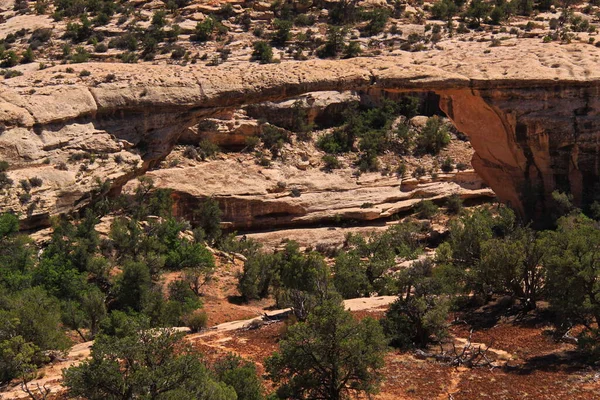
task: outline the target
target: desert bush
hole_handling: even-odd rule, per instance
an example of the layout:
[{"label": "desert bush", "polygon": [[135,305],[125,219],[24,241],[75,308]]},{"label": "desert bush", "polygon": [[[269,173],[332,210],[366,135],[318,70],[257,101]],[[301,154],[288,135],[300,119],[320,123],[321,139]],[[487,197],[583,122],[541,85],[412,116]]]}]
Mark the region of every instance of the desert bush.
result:
[{"label": "desert bush", "polygon": [[340,163],[337,157],[333,155],[329,154],[327,154],[322,157],[322,160],[324,164],[324,168],[327,170],[331,170],[340,168]]},{"label": "desert bush", "polygon": [[420,165],[418,165],[413,172],[412,176],[416,178],[422,177],[422,176],[426,175],[427,172],[424,166]]},{"label": "desert bush", "polygon": [[184,317],[184,322],[190,329],[192,333],[196,333],[201,331],[208,326],[208,315],[203,310],[198,312],[194,312]]},{"label": "desert bush", "polygon": [[183,152],[183,156],[189,159],[196,160],[199,158],[199,155],[197,150],[195,146],[192,146],[190,145],[185,147]]},{"label": "desert bush", "polygon": [[450,157],[446,157],[442,163],[441,168],[442,171],[448,173],[453,171],[454,169],[454,160]]},{"label": "desert bush", "polygon": [[311,26],[316,22],[316,18],[314,15],[306,14],[298,14],[294,20],[294,25],[301,27],[304,27]]},{"label": "desert bush", "polygon": [[9,175],[5,172],[9,169],[9,164],[5,161],[0,161],[0,189],[4,189],[8,187],[12,186],[13,182],[8,176]]},{"label": "desert bush", "polygon": [[258,41],[253,43],[253,48],[252,59],[258,61],[263,64],[271,63],[273,60],[273,52],[272,48],[270,44],[264,41]]},{"label": "desert bush", "polygon": [[43,183],[43,181],[41,178],[37,177],[31,177],[33,178],[29,178],[28,181],[32,188],[33,187],[41,187]]},{"label": "desert bush", "polygon": [[292,22],[290,21],[279,19],[275,19],[273,24],[275,29],[272,40],[273,45],[280,47],[284,46],[291,39],[292,35],[291,34]]},{"label": "desert bush", "polygon": [[22,55],[20,62],[21,64],[25,64],[33,62],[35,60],[35,56],[31,47],[32,46],[28,47]]},{"label": "desert bush", "polygon": [[90,56],[90,55],[84,47],[80,46],[76,48],[75,53],[70,56],[70,58],[71,62],[76,63],[83,63],[88,61]]},{"label": "desert bush", "polygon": [[422,200],[415,205],[415,211],[418,217],[425,219],[429,219],[433,217],[437,214],[439,208],[430,200]]},{"label": "desert bush", "polygon": [[324,46],[317,51],[317,55],[321,58],[326,58],[335,57],[342,53],[345,47],[345,39],[347,35],[347,29],[343,27],[339,26],[329,26],[327,30],[326,42],[325,42]]},{"label": "desert bush", "polygon": [[468,169],[468,165],[464,163],[460,162],[456,164],[456,169],[459,171],[463,171],[467,169]]},{"label": "desert bush", "polygon": [[217,379],[234,388],[237,395],[237,400],[264,400],[263,387],[257,372],[256,366],[252,361],[247,361],[236,355],[230,353],[223,358],[217,360],[213,366],[213,370]]},{"label": "desert bush", "polygon": [[454,214],[458,214],[462,211],[463,205],[462,198],[461,200],[460,195],[456,194],[453,194],[447,198],[446,202],[446,206],[449,213]]},{"label": "desert bush", "polygon": [[262,131],[262,133],[260,137],[263,143],[264,147],[270,150],[273,158],[277,158],[279,155],[285,143],[290,143],[291,139],[289,133],[283,129],[278,128],[272,125],[264,125]]},{"label": "desert bush", "polygon": [[137,63],[138,59],[138,57],[136,53],[131,51],[127,51],[122,53],[121,53],[119,57],[123,63]]},{"label": "desert bush", "polygon": [[371,11],[363,13],[363,18],[365,18],[369,21],[365,27],[361,31],[361,35],[367,37],[373,36],[382,33],[389,18],[389,11],[385,8],[376,8]]},{"label": "desert bush", "polygon": [[198,154],[202,160],[213,157],[218,153],[220,149],[218,145],[207,139],[202,139],[198,144]]},{"label": "desert bush", "polygon": [[201,42],[205,42],[211,39],[216,28],[217,22],[212,16],[209,16],[202,21],[203,22],[198,22],[195,28],[195,31],[193,35],[191,35],[190,40],[195,41]]},{"label": "desert bush", "polygon": [[344,48],[343,58],[353,58],[359,56],[362,52],[359,42],[355,41],[352,41],[348,43],[349,44]]},{"label": "desert bush", "polygon": [[431,9],[432,17],[434,19],[445,21],[451,20],[459,12],[459,8],[454,1],[450,0],[442,0],[434,3]]},{"label": "desert bush", "polygon": [[385,339],[378,323],[369,317],[359,321],[355,320],[350,313],[344,309],[340,301],[331,300],[319,307],[311,314],[306,322],[301,322],[289,327],[285,336],[280,342],[280,349],[265,361],[268,377],[278,385],[277,396],[281,398],[318,398],[339,399],[359,397],[364,394],[368,395],[376,391],[379,373],[379,369],[383,366],[383,357],[385,350]]},{"label": "desert bush", "polygon": [[416,137],[416,152],[420,154],[429,154],[436,155],[446,146],[450,143],[450,135],[448,131],[448,128],[439,117],[433,116],[427,120],[426,126],[423,129]]},{"label": "desert bush", "polygon": [[391,345],[401,348],[424,347],[433,342],[439,342],[447,336],[447,319],[449,308],[449,302],[442,296],[443,286],[434,273],[433,263],[431,259],[426,259],[422,261],[417,261],[408,269],[403,271],[399,279],[399,292],[403,293],[390,307],[381,323],[385,333],[388,337]]}]

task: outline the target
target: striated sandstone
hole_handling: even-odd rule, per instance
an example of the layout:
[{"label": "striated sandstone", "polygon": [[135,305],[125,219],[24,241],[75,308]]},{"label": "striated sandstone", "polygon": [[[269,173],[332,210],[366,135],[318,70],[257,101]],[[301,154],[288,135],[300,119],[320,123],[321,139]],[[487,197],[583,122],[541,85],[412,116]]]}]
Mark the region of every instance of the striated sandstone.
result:
[{"label": "striated sandstone", "polygon": [[[172,189],[176,205],[176,214],[189,220],[194,221],[194,211],[205,198],[212,197],[218,201],[223,212],[223,220],[231,228],[237,230],[252,230],[269,228],[325,224],[343,220],[370,221],[389,218],[399,213],[411,210],[421,199],[442,200],[455,193],[464,198],[493,198],[495,194],[467,171],[441,175],[439,181],[423,180],[402,191],[403,181],[394,176],[383,176],[378,173],[366,173],[356,179],[350,170],[339,170],[329,173],[313,168],[304,171],[292,166],[282,165],[275,168],[266,169],[257,165],[250,159],[237,158],[211,161],[193,167],[178,167],[148,172],[157,187]],[[244,171],[237,175],[234,171]]]}]

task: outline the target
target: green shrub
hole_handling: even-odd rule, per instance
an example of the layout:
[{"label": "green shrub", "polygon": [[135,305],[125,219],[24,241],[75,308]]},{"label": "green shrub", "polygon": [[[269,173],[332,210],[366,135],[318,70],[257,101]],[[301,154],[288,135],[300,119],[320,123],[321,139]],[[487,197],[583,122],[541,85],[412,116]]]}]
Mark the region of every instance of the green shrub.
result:
[{"label": "green shrub", "polygon": [[461,199],[460,195],[459,195],[455,193],[448,197],[446,201],[446,206],[449,213],[454,214],[458,214],[462,211],[463,205],[462,199]]},{"label": "green shrub", "polygon": [[165,26],[166,24],[166,12],[163,10],[156,10],[153,15],[152,18],[151,24],[156,27],[161,28]]},{"label": "green shrub", "polygon": [[33,62],[35,59],[35,57],[33,51],[31,47],[28,47],[26,51],[24,52],[20,61],[21,64],[25,64]]},{"label": "green shrub", "polygon": [[454,161],[451,157],[447,157],[442,163],[441,168],[442,171],[448,173],[453,171],[454,169]]},{"label": "green shrub", "polygon": [[27,203],[32,199],[32,195],[28,192],[24,192],[19,195],[19,200],[22,205],[26,204]]},{"label": "green shrub", "polygon": [[299,14],[294,20],[294,25],[302,27],[312,26],[316,21],[316,17],[312,15],[306,14]]},{"label": "green shrub", "polygon": [[367,13],[364,13],[364,15],[369,21],[367,25],[361,30],[361,35],[368,37],[376,35],[382,33],[389,18],[389,11],[385,8],[376,8],[371,11]]},{"label": "green shrub", "polygon": [[397,174],[399,178],[403,178],[405,175],[407,171],[407,167],[405,163],[403,162],[399,164],[396,170],[396,174]]},{"label": "green shrub", "polygon": [[344,53],[344,58],[353,58],[359,56],[362,52],[359,42],[355,41],[351,41],[345,48]]},{"label": "green shrub", "polygon": [[180,240],[172,244],[166,255],[165,264],[165,268],[172,270],[181,270],[185,268],[209,267],[214,267],[214,258],[208,249],[203,245],[199,243],[192,243],[185,240]]},{"label": "green shrub", "polygon": [[9,164],[5,161],[0,161],[0,189],[4,189],[10,187],[13,183],[12,179],[9,178],[7,173],[5,172],[9,169]]},{"label": "green shrub", "polygon": [[260,143],[260,138],[256,136],[249,136],[245,138],[246,151],[250,152],[254,150]]},{"label": "green shrub", "polygon": [[245,12],[237,17],[236,22],[241,25],[244,31],[246,32],[250,31],[250,29],[252,25],[252,20],[251,16],[249,12],[245,11]]},{"label": "green shrub", "polygon": [[238,400],[264,400],[263,387],[257,372],[256,366],[253,362],[247,361],[236,355],[230,353],[223,358],[216,361],[213,367],[217,379],[234,388],[236,392]]},{"label": "green shrub", "polygon": [[415,205],[415,211],[418,217],[425,219],[429,219],[435,216],[438,212],[438,208],[432,201],[428,200],[422,200]]},{"label": "green shrub", "polygon": [[33,178],[29,178],[28,181],[32,188],[33,187],[41,187],[43,183],[43,181],[41,178],[37,177],[31,177]]},{"label": "green shrub", "polygon": [[277,158],[285,143],[290,143],[291,139],[287,131],[276,127],[272,125],[265,125],[262,130],[261,139],[265,147],[271,151],[273,158]]},{"label": "green shrub", "polygon": [[447,127],[438,116],[433,116],[427,120],[426,125],[416,139],[416,152],[420,154],[429,154],[436,155],[445,147],[450,143],[451,138]]},{"label": "green shrub", "polygon": [[198,312],[194,312],[184,317],[184,322],[190,329],[192,333],[196,333],[201,331],[208,326],[208,314],[204,311],[200,311]]},{"label": "green shrub", "polygon": [[464,163],[460,162],[456,164],[456,169],[460,171],[464,171],[464,170],[468,169],[468,165]]},{"label": "green shrub", "polygon": [[431,9],[432,17],[434,19],[445,21],[449,21],[458,13],[459,9],[454,1],[450,0],[442,0],[434,3]]},{"label": "green shrub", "polygon": [[127,51],[122,53],[121,53],[119,57],[123,63],[137,63],[138,59],[138,57],[136,53],[131,51]]},{"label": "green shrub", "polygon": [[422,177],[422,176],[426,175],[427,172],[424,166],[420,165],[418,165],[413,172],[412,176],[416,178]]},{"label": "green shrub", "polygon": [[339,26],[329,26],[327,30],[327,35],[325,45],[317,51],[318,57],[322,58],[326,58],[335,57],[342,53],[345,47],[345,39],[347,35],[347,29],[343,27]]},{"label": "green shrub", "polygon": [[192,160],[197,160],[199,157],[196,147],[189,145],[184,148],[183,155],[185,157]]},{"label": "green shrub", "polygon": [[274,26],[276,30],[273,37],[272,41],[274,45],[280,47],[285,45],[291,38],[291,33],[290,31],[292,26],[292,22],[287,20],[275,19]]},{"label": "green shrub", "polygon": [[93,30],[91,21],[87,18],[86,14],[82,14],[80,21],[81,23],[74,22],[70,22],[67,24],[66,31],[64,37],[66,39],[70,39],[74,43],[80,43],[86,40],[93,34]]},{"label": "green shrub", "polygon": [[186,53],[186,51],[183,47],[177,46],[173,49],[173,50],[171,54],[171,58],[177,60],[178,60],[184,57]]},{"label": "green shrub", "polygon": [[321,150],[327,153],[332,154],[337,154],[349,151],[351,150],[354,142],[354,135],[342,128],[337,128],[332,133],[324,135],[319,138],[317,142],[317,147]]},{"label": "green shrub", "polygon": [[205,42],[211,39],[216,28],[217,22],[212,16],[209,16],[202,21],[203,22],[198,22],[196,26],[194,34],[190,38],[191,41]]},{"label": "green shrub", "polygon": [[18,57],[15,51],[11,50],[3,53],[1,51],[0,54],[2,60],[0,63],[0,67],[5,68],[10,68],[16,66],[18,62]]},{"label": "green shrub", "polygon": [[71,55],[70,60],[74,63],[83,63],[88,61],[90,56],[90,55],[84,47],[80,46],[78,48],[77,46],[75,53]]},{"label": "green shrub", "polygon": [[264,41],[258,41],[253,43],[253,48],[252,59],[258,61],[262,64],[272,63],[273,59],[273,52],[272,48],[270,44]]},{"label": "green shrub", "polygon": [[19,181],[19,183],[21,187],[25,192],[29,192],[31,189],[31,183],[27,180],[23,179]]},{"label": "green shrub", "polygon": [[208,158],[214,157],[219,151],[220,149],[218,145],[207,139],[204,139],[199,142],[198,147],[198,151],[199,155],[202,160],[206,160]]},{"label": "green shrub", "polygon": [[471,27],[476,28],[480,26],[488,17],[491,11],[492,7],[491,3],[487,3],[486,1],[482,0],[474,0],[470,2],[468,7],[465,13],[465,15],[469,20]]},{"label": "green shrub", "polygon": [[340,168],[341,166],[339,161],[337,157],[333,155],[329,154],[327,154],[323,156],[322,160],[324,164],[324,168],[327,170],[331,170]]}]

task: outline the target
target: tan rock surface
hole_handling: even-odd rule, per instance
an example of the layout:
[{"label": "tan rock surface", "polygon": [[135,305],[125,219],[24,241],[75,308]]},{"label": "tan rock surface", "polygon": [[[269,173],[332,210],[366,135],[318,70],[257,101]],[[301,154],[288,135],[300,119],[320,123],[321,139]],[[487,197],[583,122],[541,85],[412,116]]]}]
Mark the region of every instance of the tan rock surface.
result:
[{"label": "tan rock surface", "polygon": [[[97,64],[73,65],[74,73],[65,73],[62,66],[27,73],[23,76],[3,81],[0,87],[0,98],[11,105],[1,112],[3,157],[15,168],[23,168],[39,162],[47,151],[55,152],[45,156],[54,159],[57,150],[44,150],[49,133],[72,129],[71,135],[90,138],[94,135],[77,133],[79,127],[107,136],[115,143],[128,142],[144,161],[139,167],[116,164],[103,171],[104,177],[111,177],[117,187],[134,175],[142,173],[168,154],[182,132],[202,119],[243,104],[279,100],[314,91],[372,90],[401,91],[416,90],[433,91],[441,95],[443,108],[459,128],[470,136],[475,152],[474,166],[500,198],[523,210],[520,198],[523,187],[541,187],[546,196],[555,188],[569,187],[578,201],[588,196],[584,189],[597,180],[599,173],[595,145],[597,128],[600,74],[597,64],[600,59],[600,50],[594,46],[545,44],[535,39],[508,39],[498,47],[489,47],[487,43],[451,41],[439,42],[441,50],[413,53],[399,52],[396,56],[339,60],[316,60],[265,65],[232,62],[213,68],[194,66],[161,66],[118,64]],[[93,176],[84,171],[71,192],[80,194],[81,205],[92,186]],[[51,199],[39,212],[53,215],[58,209]],[[74,150],[66,148],[56,160],[64,160]],[[84,68],[92,74],[83,78],[78,75]]]},{"label": "tan rock surface", "polygon": [[[466,173],[440,175],[435,183],[426,179],[411,185],[407,190],[401,190],[402,180],[394,176],[383,176],[379,173],[364,173],[359,178],[353,177],[351,169],[337,170],[329,173],[317,168],[299,169],[293,166],[283,164],[270,168],[262,168],[251,158],[236,157],[210,161],[191,167],[186,166],[156,170],[147,173],[155,182],[156,187],[173,189],[177,214],[193,222],[193,212],[204,199],[211,196],[219,202],[223,213],[222,219],[235,230],[267,229],[294,226],[303,226],[322,224],[345,220],[370,221],[389,218],[396,214],[410,210],[423,198],[441,200],[455,193],[464,198],[494,198],[494,194],[490,189],[484,188],[482,182],[473,176],[465,180]],[[137,184],[133,182],[126,189]]]}]

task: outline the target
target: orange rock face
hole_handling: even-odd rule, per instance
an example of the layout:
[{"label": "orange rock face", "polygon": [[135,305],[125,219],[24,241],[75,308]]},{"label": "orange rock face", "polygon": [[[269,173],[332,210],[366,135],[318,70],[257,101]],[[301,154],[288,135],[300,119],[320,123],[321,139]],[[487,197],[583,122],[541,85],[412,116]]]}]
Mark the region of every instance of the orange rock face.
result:
[{"label": "orange rock face", "polygon": [[570,83],[517,88],[501,87],[489,89],[449,91],[442,95],[441,106],[459,129],[468,134],[476,153],[472,161],[474,168],[503,201],[509,202],[522,213],[535,217],[541,217],[548,210],[550,194],[555,190],[571,193],[576,204],[588,204],[594,201],[599,174],[598,131],[600,124],[598,101],[600,93],[598,86]]}]

